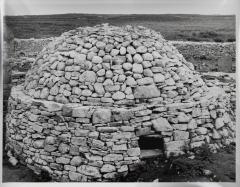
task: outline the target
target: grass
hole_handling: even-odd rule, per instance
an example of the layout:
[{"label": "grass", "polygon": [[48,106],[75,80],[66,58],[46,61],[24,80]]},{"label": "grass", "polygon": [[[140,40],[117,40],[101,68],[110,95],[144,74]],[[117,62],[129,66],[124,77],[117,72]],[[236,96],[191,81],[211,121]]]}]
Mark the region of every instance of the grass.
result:
[{"label": "grass", "polygon": [[[136,171],[129,172],[127,176],[119,178],[119,182],[151,182],[156,179],[160,182],[235,182],[236,178],[235,173],[235,165],[236,167],[235,158],[235,145],[230,145],[218,151],[218,153],[211,153],[208,148],[204,146],[195,150],[195,158],[190,160],[189,155],[184,155],[177,157],[173,157],[166,160],[165,158],[157,158],[147,159],[143,161]],[[209,170],[213,173],[211,175],[207,176],[203,174],[203,170]]]},{"label": "grass", "polygon": [[164,37],[168,40],[198,41],[205,41],[220,42],[235,41],[235,16],[231,15],[194,15],[174,14],[144,15],[117,15],[83,14],[61,14],[59,15],[46,15],[24,16],[6,16],[5,20],[8,30],[6,33],[12,32],[13,35],[18,38],[43,38],[57,36],[66,31],[82,26],[93,26],[102,23],[108,23],[119,26],[130,24],[131,25],[142,25],[161,32]]}]

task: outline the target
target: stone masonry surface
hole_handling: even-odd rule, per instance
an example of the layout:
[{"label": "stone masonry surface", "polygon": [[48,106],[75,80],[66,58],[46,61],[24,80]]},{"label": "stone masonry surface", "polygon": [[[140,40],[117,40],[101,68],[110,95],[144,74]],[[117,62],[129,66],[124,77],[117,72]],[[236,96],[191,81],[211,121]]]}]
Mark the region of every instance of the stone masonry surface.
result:
[{"label": "stone masonry surface", "polygon": [[204,144],[208,144],[210,149],[214,151],[235,140],[235,124],[230,112],[230,96],[216,86],[208,87],[194,68],[192,64],[186,61],[176,48],[162,38],[160,34],[146,28],[128,26],[120,28],[105,24],[92,27],[79,28],[65,33],[47,45],[37,57],[28,73],[24,84],[12,88],[6,119],[7,129],[7,140],[6,148],[12,150],[17,157],[30,168],[39,174],[41,170],[47,171],[55,181],[113,181],[119,176],[134,170],[140,161],[141,151],[138,142],[140,136],[156,134],[161,135],[163,139],[165,156],[184,154],[186,150],[191,150]]}]

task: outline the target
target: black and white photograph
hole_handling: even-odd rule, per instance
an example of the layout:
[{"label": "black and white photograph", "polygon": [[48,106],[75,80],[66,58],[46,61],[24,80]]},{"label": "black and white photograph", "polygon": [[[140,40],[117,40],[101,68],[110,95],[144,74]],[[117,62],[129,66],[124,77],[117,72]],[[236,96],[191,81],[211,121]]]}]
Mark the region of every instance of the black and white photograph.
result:
[{"label": "black and white photograph", "polygon": [[189,182],[185,185],[190,187],[192,182],[205,183],[227,182],[235,185],[239,178],[237,174],[237,133],[237,95],[236,91],[237,69],[237,48],[240,5],[239,0],[120,0],[6,0],[2,2],[2,65],[1,69],[2,101],[2,130],[1,135],[2,183],[53,183],[57,182],[70,184],[93,183],[138,183],[149,182],[153,184],[167,182],[172,183]]}]

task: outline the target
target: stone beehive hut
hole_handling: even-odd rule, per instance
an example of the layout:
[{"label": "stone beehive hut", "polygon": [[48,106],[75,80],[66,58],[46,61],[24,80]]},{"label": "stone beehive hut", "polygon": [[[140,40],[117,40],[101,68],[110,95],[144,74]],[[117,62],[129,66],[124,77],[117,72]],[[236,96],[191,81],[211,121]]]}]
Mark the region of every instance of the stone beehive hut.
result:
[{"label": "stone beehive hut", "polygon": [[[141,27],[117,27],[105,25],[79,28],[63,34],[48,45],[38,56],[27,75],[24,85],[13,88],[9,102],[9,111],[7,117],[7,148],[12,150],[19,159],[36,172],[43,170],[47,171],[54,180],[65,181],[104,181],[113,180],[120,175],[124,175],[133,170],[144,156],[144,149],[153,148],[163,151],[166,156],[183,154],[187,150],[191,150],[206,143],[214,150],[234,140],[234,125],[228,113],[228,97],[210,94],[206,85],[197,72],[195,72],[191,63],[186,62],[182,55],[157,32]],[[150,142],[151,138],[155,138],[154,142]]]}]

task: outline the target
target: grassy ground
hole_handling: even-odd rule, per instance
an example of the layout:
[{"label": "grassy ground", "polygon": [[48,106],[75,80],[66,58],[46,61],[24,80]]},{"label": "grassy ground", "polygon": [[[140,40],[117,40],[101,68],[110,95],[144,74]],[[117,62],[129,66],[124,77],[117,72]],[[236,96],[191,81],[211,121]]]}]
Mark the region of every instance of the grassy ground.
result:
[{"label": "grassy ground", "polygon": [[170,40],[199,41],[211,41],[220,42],[235,41],[235,16],[196,15],[180,15],[174,14],[166,15],[168,14],[152,15],[105,15],[83,14],[63,14],[61,15],[23,16],[9,16],[5,17],[6,24],[9,31],[7,33],[12,32],[15,37],[20,38],[39,38],[57,36],[64,32],[80,26],[93,26],[100,23],[108,23],[119,26],[128,24],[135,25],[141,25],[160,31],[166,39]]},{"label": "grassy ground", "polygon": [[[128,182],[137,182],[135,181],[144,182],[151,182],[158,179],[158,182],[235,182],[235,146],[230,146],[227,148],[223,149],[219,152],[214,154],[210,153],[208,149],[204,148],[199,149],[194,159],[190,158],[186,155],[176,158],[172,158],[165,160],[164,158],[148,159],[144,161],[137,171],[131,172],[125,177],[120,179],[121,181]],[[207,176],[203,172],[204,170],[208,170],[212,172],[212,174]]]}]

